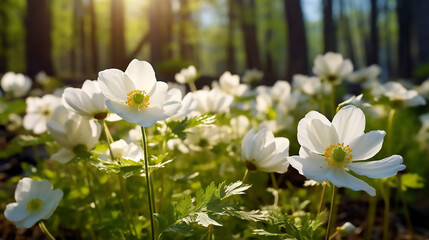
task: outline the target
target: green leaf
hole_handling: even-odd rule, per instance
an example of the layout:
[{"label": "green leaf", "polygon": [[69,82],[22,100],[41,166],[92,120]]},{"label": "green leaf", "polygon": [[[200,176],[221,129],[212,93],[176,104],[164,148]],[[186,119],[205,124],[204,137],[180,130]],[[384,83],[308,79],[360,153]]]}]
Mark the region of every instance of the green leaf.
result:
[{"label": "green leaf", "polygon": [[207,227],[211,225],[217,226],[221,226],[223,225],[219,223],[212,219],[207,213],[203,212],[198,212],[197,215],[196,222],[200,225]]},{"label": "green leaf", "polygon": [[417,189],[423,188],[424,186],[424,178],[420,176],[416,173],[406,173],[401,176],[401,186],[404,191],[408,188]]},{"label": "green leaf", "polygon": [[204,115],[198,116],[190,118],[185,118],[184,120],[180,121],[172,121],[167,123],[167,126],[171,129],[172,133],[176,135],[178,137],[183,140],[186,139],[187,134],[186,130],[193,127],[203,124],[208,125],[208,124],[212,124],[215,120],[215,115],[210,115],[206,114]]},{"label": "green leaf", "polygon": [[238,181],[228,185],[224,188],[221,189],[220,196],[222,200],[234,195],[240,195],[245,194],[244,190],[245,191],[251,187],[251,185],[244,184],[240,181]]}]

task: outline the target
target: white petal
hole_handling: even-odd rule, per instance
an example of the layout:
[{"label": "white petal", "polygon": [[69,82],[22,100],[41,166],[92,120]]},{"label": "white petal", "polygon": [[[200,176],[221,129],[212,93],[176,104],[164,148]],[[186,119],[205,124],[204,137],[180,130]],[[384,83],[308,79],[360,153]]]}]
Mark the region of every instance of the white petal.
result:
[{"label": "white petal", "polygon": [[319,154],[323,154],[328,146],[332,144],[338,143],[338,137],[335,129],[332,125],[326,118],[326,117],[319,113],[314,111],[310,111],[298,124],[298,141],[302,147],[304,146],[314,152]]},{"label": "white petal", "polygon": [[117,69],[108,69],[103,71],[99,72],[98,83],[103,95],[107,98],[117,102],[125,102],[127,99],[127,95],[130,91],[135,90],[135,86],[128,76],[121,71]]},{"label": "white petal", "polygon": [[332,170],[327,173],[327,177],[332,183],[338,187],[346,187],[351,189],[355,191],[359,191],[361,190],[365,191],[371,196],[375,196],[376,192],[374,188],[369,185],[365,182],[351,175],[341,168],[332,167],[331,169]]},{"label": "white petal", "polygon": [[161,121],[167,119],[169,116],[165,114],[163,110],[155,108],[149,108],[142,112],[142,116],[141,121],[140,120],[137,124],[143,127],[152,127],[157,121]]},{"label": "white petal", "polygon": [[63,191],[60,189],[56,189],[51,193],[50,197],[46,203],[45,203],[44,207],[46,210],[46,212],[42,218],[42,219],[46,219],[50,218],[53,213],[54,212],[63,196]]},{"label": "white petal", "polygon": [[327,164],[325,160],[321,156],[317,155],[313,155],[312,157],[308,158],[303,158],[299,156],[292,156],[287,158],[288,162],[302,175],[310,179],[321,182],[321,181],[325,181],[327,179],[326,174],[330,167]]},{"label": "white petal", "polygon": [[242,158],[244,158],[244,160],[250,160],[248,152],[250,153],[249,148],[250,144],[253,139],[253,137],[255,134],[255,130],[253,127],[252,129],[248,131],[242,140],[241,147],[242,154]]},{"label": "white petal", "polygon": [[379,152],[382,146],[384,137],[386,133],[384,131],[376,130],[378,131],[373,131],[366,133],[355,139],[350,143],[350,149],[352,150],[352,154],[353,156],[352,161],[360,160],[364,160],[368,159],[372,157]]},{"label": "white petal", "polygon": [[78,114],[88,117],[92,117],[92,116],[95,112],[94,108],[92,106],[92,102],[90,98],[80,89],[74,88],[66,88],[62,96],[62,101],[64,106],[70,110],[75,112]]},{"label": "white petal", "polygon": [[158,81],[154,87],[154,89],[150,91],[153,93],[149,95],[150,97],[149,101],[150,105],[149,107],[151,108],[155,107],[156,108],[162,108],[163,105],[167,97],[168,85],[164,82]]},{"label": "white petal", "polygon": [[27,201],[20,201],[18,202],[7,204],[6,208],[4,212],[5,217],[10,221],[20,221],[26,218],[30,213],[31,212],[27,211],[26,206]]},{"label": "white petal", "polygon": [[336,129],[338,134],[339,142],[342,143],[349,144],[356,138],[364,134],[365,124],[365,116],[362,110],[352,105],[348,105],[340,109],[333,119],[332,123]]},{"label": "white petal", "polygon": [[137,123],[140,119],[140,112],[135,108],[131,108],[127,105],[123,103],[119,103],[108,100],[106,100],[106,105],[110,111],[114,112],[127,122],[133,123]]},{"label": "white petal", "polygon": [[147,92],[148,93],[153,87],[156,82],[155,72],[154,71],[152,67],[148,62],[144,61],[140,61],[136,59],[133,59],[128,66],[125,72],[125,73],[131,80],[134,84],[135,88],[139,90],[143,90]]},{"label": "white petal", "polygon": [[64,148],[61,149],[56,153],[51,156],[51,159],[61,163],[64,164],[68,162],[75,156],[74,152],[68,149]]},{"label": "white petal", "polygon": [[398,171],[405,170],[406,166],[402,164],[403,160],[401,156],[397,155],[393,155],[378,161],[362,162],[358,162],[347,164],[348,168],[358,174],[366,176],[372,178],[384,178],[396,175]]}]

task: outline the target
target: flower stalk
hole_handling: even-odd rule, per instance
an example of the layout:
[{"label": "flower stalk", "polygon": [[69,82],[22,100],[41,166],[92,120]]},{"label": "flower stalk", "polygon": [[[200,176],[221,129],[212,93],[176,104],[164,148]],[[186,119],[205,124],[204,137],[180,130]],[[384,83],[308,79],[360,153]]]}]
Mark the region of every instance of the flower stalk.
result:
[{"label": "flower stalk", "polygon": [[52,234],[51,234],[47,228],[44,223],[44,221],[39,221],[39,226],[41,230],[48,238],[48,239],[52,240],[56,240],[55,239]]},{"label": "flower stalk", "polygon": [[146,178],[147,190],[149,206],[151,225],[151,232],[152,240],[155,240],[155,233],[154,218],[153,213],[154,215],[154,210],[153,206],[154,202],[152,202],[153,199],[151,185],[151,179],[149,173],[150,173],[149,169],[149,165],[148,163],[149,159],[148,155],[147,138],[146,134],[145,129],[144,127],[141,127],[142,135],[142,145],[144,152],[145,173]]},{"label": "flower stalk", "polygon": [[330,235],[331,224],[332,224],[334,218],[333,214],[334,215],[335,202],[336,196],[336,189],[335,185],[332,184],[332,194],[330,210],[328,222],[328,224],[325,236],[325,240],[328,240]]}]

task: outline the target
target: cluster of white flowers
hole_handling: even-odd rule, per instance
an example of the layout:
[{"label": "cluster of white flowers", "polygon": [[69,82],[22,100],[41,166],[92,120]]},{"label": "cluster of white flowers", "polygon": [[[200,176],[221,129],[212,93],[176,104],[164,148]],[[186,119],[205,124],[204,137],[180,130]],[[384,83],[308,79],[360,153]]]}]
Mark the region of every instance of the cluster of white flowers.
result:
[{"label": "cluster of white flowers", "polygon": [[[276,81],[273,86],[261,86],[255,87],[254,83],[263,79],[262,71],[249,70],[242,78],[227,71],[209,87],[187,93],[158,80],[151,65],[146,61],[132,60],[125,71],[117,69],[107,69],[99,72],[97,80],[86,80],[80,88],[65,88],[60,97],[52,94],[37,97],[31,96],[26,99],[27,108],[23,123],[24,128],[38,135],[48,131],[60,149],[49,158],[65,165],[80,154],[89,152],[97,146],[103,127],[108,128],[104,121],[117,121],[121,119],[139,125],[129,131],[127,138],[114,141],[106,134],[109,150],[100,152],[97,156],[99,160],[110,163],[123,159],[148,163],[140,144],[143,129],[156,125],[156,131],[162,134],[170,134],[169,125],[195,117],[216,115],[224,119],[216,123],[204,123],[188,128],[185,137],[174,136],[163,143],[168,149],[186,153],[204,151],[222,143],[238,142],[227,156],[240,155],[243,166],[250,170],[274,173],[285,173],[290,165],[307,178],[318,182],[328,181],[337,186],[364,191],[374,197],[376,189],[354,175],[361,175],[373,178],[384,178],[392,176],[405,169],[401,155],[392,155],[376,161],[371,160],[381,149],[386,132],[379,130],[365,133],[366,120],[363,110],[371,117],[385,117],[387,110],[425,105],[426,101],[420,94],[428,93],[426,83],[416,90],[406,88],[398,82],[381,82],[377,79],[382,70],[376,65],[354,72],[352,63],[337,53],[328,52],[315,58],[313,71],[316,76],[297,75],[293,76],[292,84],[283,80]],[[39,181],[24,178],[18,184],[15,194],[16,203],[8,204],[4,215],[10,220],[16,222],[18,228],[29,228],[41,219],[49,219],[63,195],[62,190],[55,190],[47,180]],[[331,122],[320,112],[312,110],[315,102],[319,107],[343,80],[362,85],[372,99],[365,99],[363,95],[349,96],[340,104]],[[31,87],[31,80],[21,74],[7,73],[2,77],[1,86],[4,92],[15,98],[25,96]],[[175,80],[181,84],[193,84],[198,75],[195,67],[191,66],[175,75]],[[300,146],[298,155],[289,155],[290,140],[284,136],[292,129],[297,129],[297,140]],[[422,128],[418,138],[426,143],[429,138],[429,116],[421,115]],[[9,115],[10,121],[20,122],[20,115]],[[347,232],[353,231],[351,226],[346,225],[340,230]],[[382,106],[382,100],[389,102],[388,106]],[[14,130],[20,125],[9,124]],[[312,180],[306,185],[314,185]]]}]

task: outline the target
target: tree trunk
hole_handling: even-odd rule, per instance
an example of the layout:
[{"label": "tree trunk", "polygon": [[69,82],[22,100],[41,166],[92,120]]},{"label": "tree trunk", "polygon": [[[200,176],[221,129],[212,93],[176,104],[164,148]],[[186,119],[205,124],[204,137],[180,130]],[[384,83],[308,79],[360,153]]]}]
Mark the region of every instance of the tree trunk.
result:
[{"label": "tree trunk", "polygon": [[367,54],[367,65],[376,64],[378,64],[378,32],[377,21],[378,15],[377,0],[370,0],[371,6],[370,28],[370,36],[369,49],[368,47],[369,52]]},{"label": "tree trunk", "polygon": [[243,34],[243,38],[246,56],[246,67],[249,69],[260,69],[259,47],[258,47],[256,31],[255,15],[255,0],[238,0],[237,3],[239,5],[240,13],[241,27]]},{"label": "tree trunk", "polygon": [[227,50],[226,48],[227,53],[226,66],[226,70],[229,71],[234,72],[235,68],[234,53],[234,34],[235,18],[236,18],[234,9],[236,9],[236,5],[233,0],[228,0],[228,18],[229,22],[228,22],[227,43]]},{"label": "tree trunk", "polygon": [[189,40],[190,38],[188,29],[190,28],[192,23],[191,18],[191,11],[189,7],[189,3],[188,0],[180,0],[180,30],[179,35],[180,55],[181,59],[191,61],[194,59],[193,47]]},{"label": "tree trunk", "polygon": [[308,54],[306,34],[304,21],[301,4],[300,0],[285,0],[285,13],[288,26],[288,41],[289,45],[288,54],[288,65],[286,75],[286,79],[291,80],[293,75],[298,73],[305,74],[308,72]]},{"label": "tree trunk", "polygon": [[0,50],[0,74],[2,74],[8,71],[7,55],[8,43],[7,32],[8,20],[6,10],[6,6],[1,6],[5,3],[3,2],[4,3],[0,3]]},{"label": "tree trunk", "polygon": [[52,76],[54,73],[51,56],[51,49],[52,45],[50,36],[51,32],[51,13],[49,4],[49,0],[27,0],[26,34],[26,55],[27,75],[33,78],[38,72],[43,71]]},{"label": "tree trunk", "polygon": [[91,61],[92,68],[93,69],[91,69],[93,73],[97,73],[99,70],[98,42],[97,41],[97,22],[94,3],[94,0],[89,0],[88,10],[90,17],[90,26],[91,32],[90,30],[91,57],[92,63]]},{"label": "tree trunk", "polygon": [[412,30],[411,32],[412,24],[412,14],[411,1],[407,0],[397,0],[397,10],[399,29],[398,54],[398,73],[399,77],[406,78],[411,77],[412,64],[411,51],[411,38]]},{"label": "tree trunk", "polygon": [[[386,72],[386,76],[388,79],[395,74],[392,71],[392,61],[393,63],[392,54],[392,44],[391,39],[390,37],[386,37],[385,40],[385,45],[386,69],[385,74]],[[390,36],[390,19],[389,14],[390,16],[389,1],[385,1],[384,4],[383,9],[385,17],[384,26],[384,36]]]},{"label": "tree trunk", "polygon": [[324,51],[326,52],[331,51],[336,52],[337,50],[336,35],[336,30],[334,21],[333,16],[333,8],[332,1],[334,0],[323,0],[323,31],[324,47]]},{"label": "tree trunk", "polygon": [[171,0],[159,0],[155,1],[150,1],[149,12],[149,17],[150,31],[149,35],[151,63],[155,65],[172,57],[172,50],[171,46],[172,38],[172,11]]},{"label": "tree trunk", "polygon": [[416,26],[418,46],[418,65],[425,64],[429,63],[429,14],[426,12],[429,8],[429,1],[425,0],[414,0],[415,5],[414,10],[415,8],[415,14],[414,12]]},{"label": "tree trunk", "polygon": [[125,35],[124,24],[124,5],[123,0],[111,0],[111,67],[116,68],[122,69],[126,68],[127,64],[126,59],[126,51],[124,33]]},{"label": "tree trunk", "polygon": [[86,46],[86,40],[85,23],[84,18],[85,20],[85,8],[84,8],[82,0],[77,0],[79,5],[79,14],[78,12],[79,20],[79,36],[80,52],[81,74],[86,75],[87,75],[88,71],[87,72],[88,67],[86,55],[87,55]]},{"label": "tree trunk", "polygon": [[341,0],[339,1],[340,5],[340,21],[342,25],[342,30],[344,31],[346,48],[348,58],[352,61],[353,64],[357,64],[356,63],[353,40],[352,35],[351,28],[349,20],[349,17],[344,14],[345,10],[345,0]]}]

